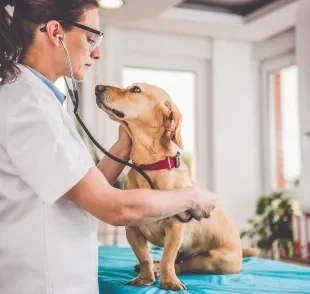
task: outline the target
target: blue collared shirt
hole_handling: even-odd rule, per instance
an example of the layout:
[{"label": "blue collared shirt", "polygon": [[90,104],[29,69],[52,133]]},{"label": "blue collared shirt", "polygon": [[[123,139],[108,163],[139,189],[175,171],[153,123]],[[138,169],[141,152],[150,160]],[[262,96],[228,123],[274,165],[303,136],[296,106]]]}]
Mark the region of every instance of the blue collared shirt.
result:
[{"label": "blue collared shirt", "polygon": [[60,102],[62,104],[63,104],[66,98],[66,96],[51,82],[44,76],[40,73],[32,68],[28,66],[26,67],[33,72],[37,77],[51,89],[56,97]]}]

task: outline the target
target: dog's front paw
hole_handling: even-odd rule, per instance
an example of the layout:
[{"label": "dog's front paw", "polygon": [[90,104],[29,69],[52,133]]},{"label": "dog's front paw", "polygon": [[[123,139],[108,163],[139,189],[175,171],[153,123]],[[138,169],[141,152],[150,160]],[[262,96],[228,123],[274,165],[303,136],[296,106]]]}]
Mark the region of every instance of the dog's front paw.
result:
[{"label": "dog's front paw", "polygon": [[128,281],[127,283],[126,281],[126,285],[139,286],[148,286],[153,284],[155,280],[155,276],[145,277],[138,276],[138,277]]},{"label": "dog's front paw", "polygon": [[186,286],[182,283],[181,283],[177,277],[174,278],[165,280],[161,280],[160,285],[161,288],[167,290],[180,291],[178,290],[184,291],[182,290],[187,290]]}]

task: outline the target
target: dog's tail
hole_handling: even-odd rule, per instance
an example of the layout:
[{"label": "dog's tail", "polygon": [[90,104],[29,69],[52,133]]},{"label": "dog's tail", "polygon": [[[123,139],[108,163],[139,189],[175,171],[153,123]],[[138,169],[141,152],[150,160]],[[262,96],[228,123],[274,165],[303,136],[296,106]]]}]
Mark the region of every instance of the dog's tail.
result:
[{"label": "dog's tail", "polygon": [[260,250],[257,248],[244,248],[243,247],[242,252],[243,257],[247,257],[258,256],[260,254]]}]

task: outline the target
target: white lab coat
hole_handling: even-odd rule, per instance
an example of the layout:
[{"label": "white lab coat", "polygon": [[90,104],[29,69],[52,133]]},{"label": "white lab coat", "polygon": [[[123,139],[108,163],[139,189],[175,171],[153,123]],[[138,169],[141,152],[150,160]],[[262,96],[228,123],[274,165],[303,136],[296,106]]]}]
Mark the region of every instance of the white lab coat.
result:
[{"label": "white lab coat", "polygon": [[97,251],[97,230],[98,220],[69,200],[63,197],[64,193],[80,181],[94,164],[92,157],[77,131],[73,121],[50,89],[27,68],[19,65],[21,74],[15,83],[6,85],[0,88],[0,294],[98,294],[97,265],[98,256]]}]

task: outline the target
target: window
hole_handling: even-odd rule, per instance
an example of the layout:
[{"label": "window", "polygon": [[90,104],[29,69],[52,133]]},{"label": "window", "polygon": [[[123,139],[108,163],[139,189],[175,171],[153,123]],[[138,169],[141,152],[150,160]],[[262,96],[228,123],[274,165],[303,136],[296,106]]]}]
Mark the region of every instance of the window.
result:
[{"label": "window", "polygon": [[122,86],[125,87],[137,82],[143,82],[153,84],[165,90],[170,96],[179,109],[183,116],[181,130],[184,149],[181,153],[183,158],[190,166],[192,175],[194,178],[195,168],[194,160],[195,156],[195,122],[194,118],[195,114],[195,73],[186,71],[162,70],[148,69],[125,67],[122,72]]},{"label": "window", "polygon": [[269,75],[269,88],[271,124],[270,123],[271,131],[271,163],[272,189],[289,189],[293,187],[297,179],[298,181],[301,171],[301,153],[300,138],[299,115],[298,86],[298,71],[297,66],[293,65],[271,73]]}]

